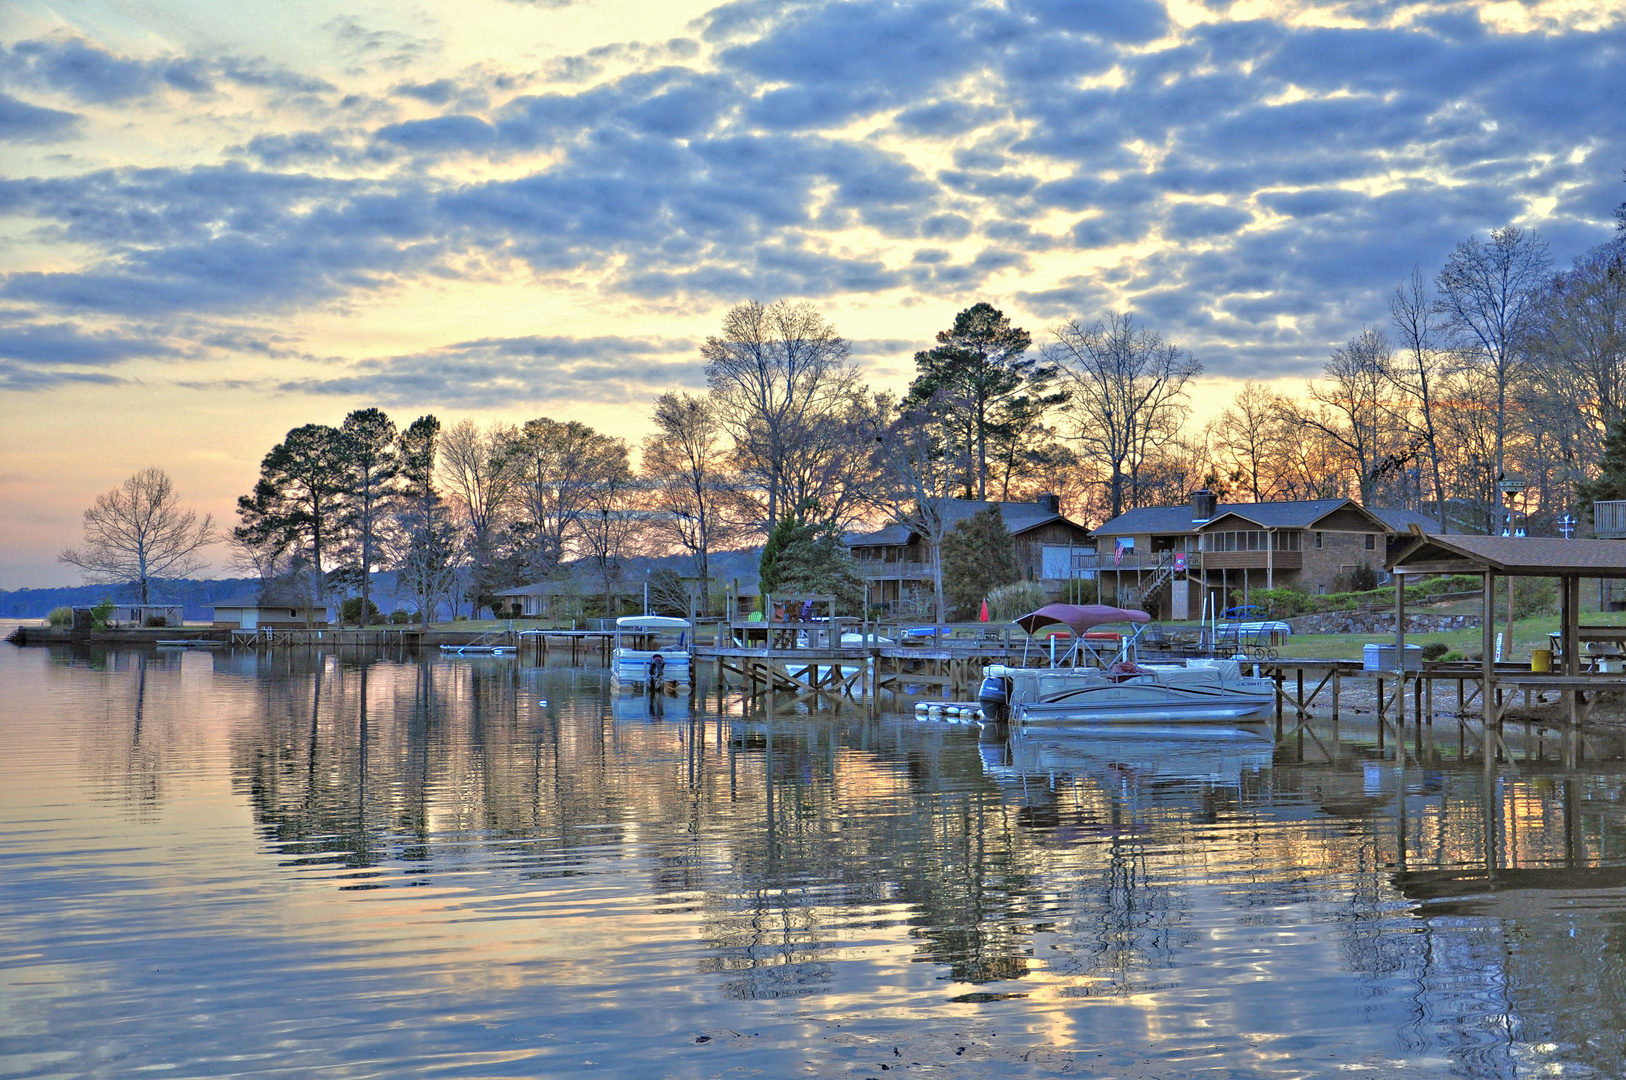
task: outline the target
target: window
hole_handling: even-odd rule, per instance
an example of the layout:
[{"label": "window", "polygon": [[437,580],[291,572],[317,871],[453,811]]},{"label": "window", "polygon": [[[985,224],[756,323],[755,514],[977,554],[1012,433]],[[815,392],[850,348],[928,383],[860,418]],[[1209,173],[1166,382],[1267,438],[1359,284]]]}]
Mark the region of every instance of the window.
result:
[{"label": "window", "polygon": [[1376,534],[1367,533],[1365,537],[1365,550],[1372,551],[1376,549]]},{"label": "window", "polygon": [[1319,531],[1314,533],[1314,547],[1318,549],[1323,548],[1323,533]]}]

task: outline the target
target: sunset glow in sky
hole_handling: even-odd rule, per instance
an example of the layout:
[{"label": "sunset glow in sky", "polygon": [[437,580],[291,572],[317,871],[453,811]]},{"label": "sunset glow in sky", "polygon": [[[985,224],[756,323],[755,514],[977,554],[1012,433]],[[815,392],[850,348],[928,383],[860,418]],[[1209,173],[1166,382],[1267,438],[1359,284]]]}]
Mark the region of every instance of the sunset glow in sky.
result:
[{"label": "sunset glow in sky", "polygon": [[968,304],[987,298],[1036,334],[1063,317],[1127,308],[1204,361],[1210,407],[1244,378],[1297,380],[1317,373],[1331,347],[1384,317],[1385,294],[1417,263],[1431,276],[1457,240],[1512,222],[1540,230],[1560,263],[1607,237],[1626,188],[1626,8],[1611,0],[1528,2],[1031,0],[967,3],[580,0],[249,4],[197,0],[0,0],[0,589],[78,581],[54,555],[79,539],[79,514],[95,495],[147,464],[168,469],[186,499],[229,527],[265,451],[290,428],[377,404],[397,418],[579,419],[619,436],[642,436],[651,399],[663,389],[704,386],[696,345],[740,299],[808,298],[836,323],[877,386],[906,383],[912,354]]}]

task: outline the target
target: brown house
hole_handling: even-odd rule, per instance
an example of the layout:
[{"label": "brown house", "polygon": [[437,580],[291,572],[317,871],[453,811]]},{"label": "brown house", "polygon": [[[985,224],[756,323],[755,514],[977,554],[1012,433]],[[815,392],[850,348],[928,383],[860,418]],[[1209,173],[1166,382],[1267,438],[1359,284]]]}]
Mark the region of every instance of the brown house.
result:
[{"label": "brown house", "polygon": [[[1017,558],[1025,580],[1056,581],[1079,575],[1075,569],[1081,556],[1094,554],[1095,546],[1089,530],[1061,515],[1058,495],[1045,493],[1032,502],[990,502],[954,499],[945,509],[945,524],[948,530],[985,509],[996,508],[1015,543]],[[931,611],[932,582],[929,548],[920,535],[905,525],[893,524],[875,532],[849,535],[843,540],[865,576],[866,606],[878,607],[897,615],[927,614]]]},{"label": "brown house", "polygon": [[1408,510],[1367,509],[1347,498],[1273,503],[1219,504],[1211,493],[1200,490],[1189,505],[1136,508],[1093,530],[1101,551],[1090,564],[1099,576],[1102,602],[1142,608],[1169,619],[1199,618],[1206,597],[1223,611],[1237,592],[1245,599],[1255,589],[1290,587],[1317,594],[1344,589],[1359,567],[1366,567],[1381,581],[1392,541],[1416,522],[1428,529],[1428,517]]}]

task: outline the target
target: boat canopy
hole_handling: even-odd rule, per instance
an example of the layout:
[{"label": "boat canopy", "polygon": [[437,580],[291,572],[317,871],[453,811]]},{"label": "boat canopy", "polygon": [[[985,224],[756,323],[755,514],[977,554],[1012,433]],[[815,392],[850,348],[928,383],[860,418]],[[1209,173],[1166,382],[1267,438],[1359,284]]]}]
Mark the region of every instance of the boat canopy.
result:
[{"label": "boat canopy", "polygon": [[1150,615],[1144,611],[1124,609],[1103,605],[1077,605],[1056,603],[1044,607],[1013,621],[1031,635],[1041,626],[1059,623],[1068,627],[1077,635],[1081,636],[1092,627],[1104,625],[1127,623],[1145,624],[1151,621]]},{"label": "boat canopy", "polygon": [[633,615],[616,618],[617,629],[621,631],[644,632],[657,632],[667,630],[685,630],[690,628],[690,622],[685,618],[653,615]]}]

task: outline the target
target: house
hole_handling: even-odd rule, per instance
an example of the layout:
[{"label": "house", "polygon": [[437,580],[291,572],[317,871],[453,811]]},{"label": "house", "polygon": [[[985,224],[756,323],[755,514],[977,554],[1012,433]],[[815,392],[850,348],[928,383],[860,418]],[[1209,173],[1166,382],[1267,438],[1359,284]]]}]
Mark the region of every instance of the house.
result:
[{"label": "house", "polygon": [[[949,499],[944,512],[946,530],[986,509],[997,508],[1007,530],[1012,534],[1024,580],[1057,581],[1082,575],[1075,567],[1079,555],[1096,551],[1089,530],[1061,515],[1059,496],[1047,492],[1032,502],[997,502]],[[907,525],[892,524],[874,532],[850,534],[843,539],[865,578],[866,606],[879,607],[896,614],[912,614],[928,610],[933,592],[929,550],[922,536]]]},{"label": "house", "polygon": [[1165,618],[1184,619],[1201,616],[1205,597],[1224,611],[1237,593],[1245,600],[1254,589],[1291,587],[1316,594],[1340,590],[1362,566],[1380,580],[1392,546],[1415,522],[1429,529],[1429,516],[1402,509],[1367,509],[1347,498],[1284,502],[1220,504],[1210,491],[1197,491],[1188,505],[1145,507],[1129,510],[1092,531],[1102,551],[1088,564],[1099,572],[1102,602],[1139,607]]},{"label": "house", "polygon": [[216,603],[213,607],[212,623],[215,627],[247,630],[305,628],[325,628],[328,624],[328,608],[303,601],[290,601],[285,604],[274,604],[254,598],[240,598]]}]

